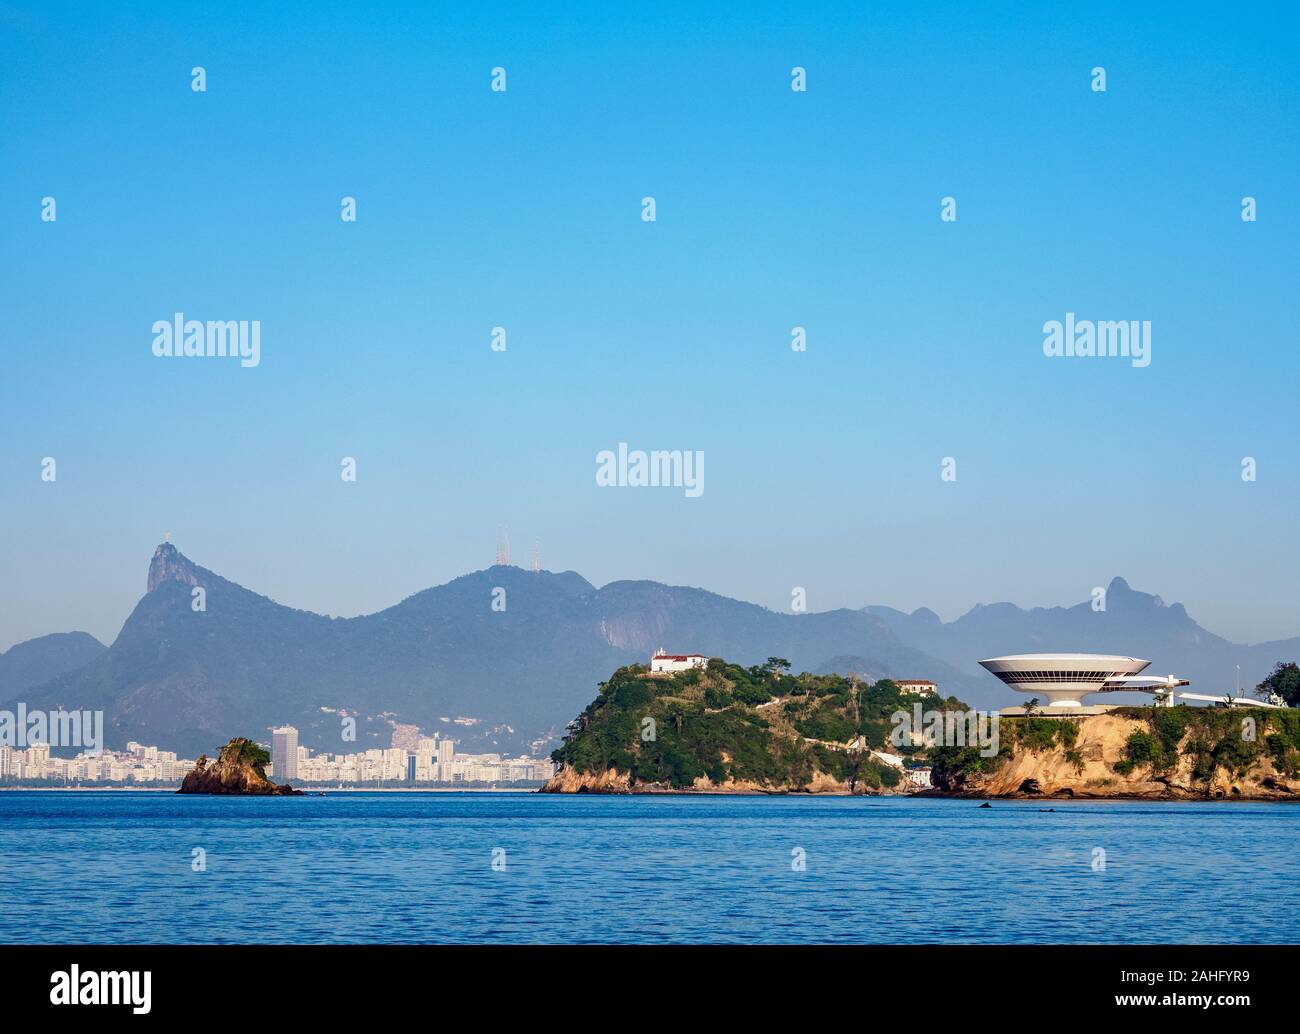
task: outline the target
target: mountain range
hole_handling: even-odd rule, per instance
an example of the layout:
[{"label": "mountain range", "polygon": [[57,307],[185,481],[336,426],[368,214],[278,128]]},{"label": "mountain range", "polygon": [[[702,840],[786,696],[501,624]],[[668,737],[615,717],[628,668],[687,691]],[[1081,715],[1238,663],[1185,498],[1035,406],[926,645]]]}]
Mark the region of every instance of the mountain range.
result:
[{"label": "mountain range", "polygon": [[[703,590],[648,581],[617,581],[598,588],[575,572],[530,571],[499,564],[418,593],[381,612],[352,618],[333,618],[287,607],[200,567],[166,542],[153,553],[144,594],[109,647],[80,632],[40,637],[0,653],[0,707],[21,700],[31,709],[103,709],[107,747],[137,739],[193,757],[241,734],[266,741],[271,727],[287,723],[299,727],[301,743],[320,751],[349,752],[389,744],[395,723],[453,737],[466,751],[534,752],[546,749],[590,700],[597,684],[619,666],[647,659],[656,648],[718,656],[747,665],[780,655],[797,670],[855,672],[871,677],[924,677],[975,706],[996,707],[1019,700],[975,664],[979,658],[1012,652],[1079,651],[1126,653],[1152,659],[1152,671],[1190,677],[1199,691],[1218,693],[1233,687],[1239,663],[1243,686],[1253,686],[1278,662],[1300,655],[1300,638],[1252,646],[1233,644],[1200,628],[1182,608],[1112,580],[1103,612],[1079,606],[1025,610],[1008,603],[981,605],[948,624],[924,608],[908,614],[882,606],[788,615]],[[356,722],[356,740],[342,738],[346,717]]]},{"label": "mountain range", "polygon": [[1251,645],[1235,644],[1202,628],[1180,603],[1166,604],[1161,597],[1132,589],[1124,579],[1116,576],[1105,589],[1104,609],[1095,610],[1092,600],[1068,607],[1023,609],[1011,603],[979,604],[955,621],[945,623],[926,607],[907,614],[889,607],[868,606],[866,612],[880,619],[900,640],[970,674],[981,673],[977,659],[1013,653],[1066,652],[1114,653],[1151,660],[1147,674],[1173,674],[1192,679],[1194,692],[1218,695],[1234,691],[1239,678],[1243,691],[1250,690],[1268,674],[1277,661],[1294,660],[1300,653],[1300,637]]}]

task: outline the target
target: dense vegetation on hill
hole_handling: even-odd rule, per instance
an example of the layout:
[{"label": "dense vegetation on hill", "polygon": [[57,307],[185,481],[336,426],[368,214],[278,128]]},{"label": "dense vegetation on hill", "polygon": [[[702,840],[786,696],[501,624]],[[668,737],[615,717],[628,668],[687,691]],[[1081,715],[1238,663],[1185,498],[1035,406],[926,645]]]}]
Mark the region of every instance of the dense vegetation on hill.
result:
[{"label": "dense vegetation on hill", "polygon": [[598,773],[613,769],[630,774],[633,782],[684,788],[705,776],[715,785],[733,782],[793,790],[809,786],[817,772],[862,791],[895,786],[902,779],[898,770],[873,760],[868,750],[852,748],[853,740],[893,753],[914,754],[914,749],[890,746],[891,714],[922,699],[901,692],[888,678],[871,684],[838,675],[788,674],[788,663],[778,658],[747,668],[715,658],[705,668],[669,675],[650,674],[644,664],[621,667],[599,688],[599,694],[570,727],[570,733],[551,757],[581,773]]},{"label": "dense vegetation on hill", "polygon": [[1155,774],[1166,773],[1176,766],[1181,755],[1193,760],[1192,773],[1196,780],[1209,780],[1217,768],[1238,776],[1244,776],[1256,762],[1267,756],[1278,771],[1288,777],[1300,774],[1300,711],[1290,710],[1173,707],[1147,709],[1150,730],[1131,733],[1125,746],[1126,757],[1114,766],[1116,771],[1125,774],[1146,765]]}]

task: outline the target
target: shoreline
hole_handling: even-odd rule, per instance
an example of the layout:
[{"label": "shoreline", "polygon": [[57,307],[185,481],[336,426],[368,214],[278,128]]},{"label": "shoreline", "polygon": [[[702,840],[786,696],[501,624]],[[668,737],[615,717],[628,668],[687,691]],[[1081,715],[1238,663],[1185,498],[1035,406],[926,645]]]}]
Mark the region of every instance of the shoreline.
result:
[{"label": "shoreline", "polygon": [[1300,796],[1292,795],[1266,796],[1178,796],[1130,794],[1096,795],[1002,795],[951,792],[887,793],[858,794],[845,791],[828,791],[816,792],[792,791],[716,790],[644,790],[549,792],[546,796],[563,797],[746,797],[757,798],[782,797],[798,799],[835,798],[930,800],[1055,804],[1082,803],[1102,803],[1120,801],[1179,804],[1260,803],[1300,804]]},{"label": "shoreline", "polygon": [[[529,794],[538,792],[538,788],[484,787],[466,788],[444,787],[415,788],[409,787],[354,787],[294,787],[306,796],[346,793],[496,793]],[[175,787],[92,787],[64,786],[56,787],[34,786],[10,786],[0,787],[0,792],[94,793],[163,793],[178,794],[179,784]],[[260,796],[256,794],[227,794],[218,796]],[[187,796],[211,796],[215,795],[195,794]]]},{"label": "shoreline", "polygon": [[[1134,803],[1185,805],[1208,804],[1285,804],[1300,803],[1300,796],[1225,796],[1217,797],[1159,796],[1120,794],[1105,796],[1064,796],[996,795],[969,793],[939,792],[854,794],[844,791],[807,792],[791,791],[715,790],[627,790],[612,792],[590,791],[579,793],[548,793],[543,796],[559,798],[591,797],[728,798],[777,798],[808,799],[823,798],[877,800],[965,801],[975,803],[1037,804],[1054,808],[1057,804]],[[305,788],[300,796],[311,797],[361,793],[368,794],[488,794],[541,795],[539,789],[486,788],[382,788],[346,787],[326,789]],[[0,791],[68,794],[113,793],[141,794],[150,793],[177,794],[176,790],[167,788],[93,787],[3,787]],[[186,796],[264,797],[273,795],[243,794],[194,794]]]}]

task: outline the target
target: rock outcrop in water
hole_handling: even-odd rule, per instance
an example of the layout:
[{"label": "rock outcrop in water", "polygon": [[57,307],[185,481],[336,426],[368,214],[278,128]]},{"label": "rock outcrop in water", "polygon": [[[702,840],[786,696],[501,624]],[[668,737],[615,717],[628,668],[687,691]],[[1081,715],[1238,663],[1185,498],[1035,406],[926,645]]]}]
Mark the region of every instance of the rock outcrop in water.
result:
[{"label": "rock outcrop in water", "polygon": [[565,764],[559,768],[553,777],[542,787],[540,792],[555,793],[624,793],[631,792],[631,781],[627,773],[622,773],[613,767],[602,771],[580,772],[571,765]]},{"label": "rock outcrop in water", "polygon": [[178,794],[254,795],[292,795],[302,793],[288,785],[276,785],[266,778],[264,768],[269,759],[265,749],[245,738],[234,738],[223,748],[216,762],[208,764],[206,757],[199,757],[196,768],[187,773]]}]

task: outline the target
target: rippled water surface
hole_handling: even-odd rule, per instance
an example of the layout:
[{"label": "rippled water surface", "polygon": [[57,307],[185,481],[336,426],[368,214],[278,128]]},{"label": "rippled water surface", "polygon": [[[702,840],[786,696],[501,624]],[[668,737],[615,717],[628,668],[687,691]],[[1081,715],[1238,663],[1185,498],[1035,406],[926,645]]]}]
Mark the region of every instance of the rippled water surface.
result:
[{"label": "rippled water surface", "polygon": [[[988,942],[1298,942],[1300,934],[1300,805],[998,802],[985,809],[970,801],[864,798],[551,796],[510,793],[347,793],[279,799],[183,797],[161,792],[0,792],[0,942]],[[194,848],[205,851],[207,871],[193,872]],[[504,850],[504,871],[492,868],[495,849]]]}]

